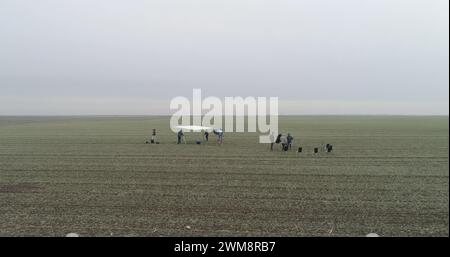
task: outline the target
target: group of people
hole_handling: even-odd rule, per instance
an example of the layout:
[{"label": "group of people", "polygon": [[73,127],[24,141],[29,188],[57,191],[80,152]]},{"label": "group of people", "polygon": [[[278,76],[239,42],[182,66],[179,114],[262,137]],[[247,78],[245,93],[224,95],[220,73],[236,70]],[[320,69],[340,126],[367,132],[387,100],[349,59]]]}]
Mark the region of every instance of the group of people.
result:
[{"label": "group of people", "polygon": [[270,136],[271,145],[270,146],[270,150],[273,151],[273,147],[275,143],[277,144],[281,144],[281,148],[283,151],[287,151],[292,149],[292,146],[294,138],[293,138],[289,132],[286,137],[279,133],[275,140],[275,135],[273,132]]},{"label": "group of people", "polygon": [[[213,129],[213,131],[212,131],[217,137],[217,142],[221,145],[223,142],[223,137],[224,133],[222,129]],[[178,139],[178,144],[183,143],[181,142],[186,143],[184,135],[184,131],[180,130],[177,135]],[[205,141],[209,141],[209,134],[211,134],[207,131],[205,131],[203,135]]]},{"label": "group of people", "polygon": [[[289,133],[287,133],[287,137],[280,133],[275,137],[275,133],[271,133],[273,134],[270,134],[270,150],[273,151],[274,145],[275,144],[281,144],[281,149],[284,151],[292,150],[292,148],[294,137]],[[215,136],[216,134],[218,144],[221,145],[223,144],[223,139],[224,133],[222,129],[213,129],[212,132]],[[181,144],[182,143],[186,144],[185,136],[183,131],[184,130],[180,129],[177,134],[177,144]],[[203,137],[204,141],[208,142],[209,138],[210,132],[206,131],[203,133]],[[197,141],[197,144],[200,144],[202,142]]]},{"label": "group of people", "polygon": [[[287,137],[280,133],[275,137],[275,133],[271,133],[273,134],[270,134],[270,150],[273,151],[274,144],[281,144],[281,149],[284,151],[292,150],[292,148],[294,137],[289,133],[287,133]],[[217,140],[217,141],[221,146],[223,143],[223,139],[224,133],[222,129],[213,129],[212,131],[215,136],[216,134]],[[181,128],[177,134],[177,144],[186,143],[184,133],[182,129]],[[210,132],[206,131],[202,134],[204,139],[208,143],[209,139]],[[198,145],[202,142],[197,141]]]}]

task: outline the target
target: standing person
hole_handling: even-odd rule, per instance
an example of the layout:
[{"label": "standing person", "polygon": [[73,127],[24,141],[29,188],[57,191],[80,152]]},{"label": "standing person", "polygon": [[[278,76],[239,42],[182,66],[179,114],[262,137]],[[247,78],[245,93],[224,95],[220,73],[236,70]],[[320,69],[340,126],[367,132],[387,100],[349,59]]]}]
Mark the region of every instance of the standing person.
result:
[{"label": "standing person", "polygon": [[269,137],[270,141],[270,151],[273,151],[273,147],[275,142],[275,132],[272,132]]},{"label": "standing person", "polygon": [[185,142],[184,135],[184,134],[182,130],[181,129],[178,133],[178,144],[182,143],[181,142],[181,141]]},{"label": "standing person", "polygon": [[287,136],[286,140],[287,138],[287,143],[290,150],[292,149],[292,143],[294,138],[290,135],[290,134],[289,132]]},{"label": "standing person", "polygon": [[221,146],[223,142],[223,131],[220,129],[214,129],[213,132],[218,138],[218,142]]},{"label": "standing person", "polygon": [[204,136],[206,141],[209,141],[209,132],[207,131],[205,131]]},{"label": "standing person", "polygon": [[152,133],[151,142],[152,144],[156,143],[156,129],[152,129]]}]

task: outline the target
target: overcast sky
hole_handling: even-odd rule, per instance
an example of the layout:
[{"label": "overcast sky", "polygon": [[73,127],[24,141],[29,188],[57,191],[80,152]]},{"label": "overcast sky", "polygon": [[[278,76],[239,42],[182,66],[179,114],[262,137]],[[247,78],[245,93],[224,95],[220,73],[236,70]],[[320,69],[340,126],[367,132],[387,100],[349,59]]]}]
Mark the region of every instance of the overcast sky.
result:
[{"label": "overcast sky", "polygon": [[149,0],[145,1],[83,0],[0,0],[0,115],[129,114],[169,114],[169,100],[176,96],[192,97],[192,88],[202,88],[204,96],[278,96],[280,100],[280,112],[288,114],[448,114],[449,88],[449,0],[443,0],[251,0]]}]

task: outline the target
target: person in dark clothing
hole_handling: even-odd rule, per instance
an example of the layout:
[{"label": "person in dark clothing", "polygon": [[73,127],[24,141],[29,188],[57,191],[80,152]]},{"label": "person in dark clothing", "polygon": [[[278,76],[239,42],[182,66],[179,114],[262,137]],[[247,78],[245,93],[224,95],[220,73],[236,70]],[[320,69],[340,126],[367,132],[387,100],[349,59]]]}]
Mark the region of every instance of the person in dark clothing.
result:
[{"label": "person in dark clothing", "polygon": [[276,139],[275,143],[279,144],[281,141],[282,134],[279,134]]},{"label": "person in dark clothing", "polygon": [[275,142],[277,144],[281,144],[281,148],[283,151],[287,151],[288,149],[287,137],[282,135],[283,134],[279,134],[277,137],[277,138]]},{"label": "person in dark clothing", "polygon": [[290,134],[289,132],[286,138],[287,140],[287,144],[290,150],[292,149],[292,143],[294,138],[290,135]]},{"label": "person in dark clothing", "polygon": [[205,131],[204,136],[206,141],[209,141],[209,132]]},{"label": "person in dark clothing", "polygon": [[152,134],[150,142],[153,144],[156,143],[156,129],[152,129]]},{"label": "person in dark clothing", "polygon": [[184,142],[184,134],[182,130],[181,129],[178,133],[178,144],[180,144],[183,139]]}]

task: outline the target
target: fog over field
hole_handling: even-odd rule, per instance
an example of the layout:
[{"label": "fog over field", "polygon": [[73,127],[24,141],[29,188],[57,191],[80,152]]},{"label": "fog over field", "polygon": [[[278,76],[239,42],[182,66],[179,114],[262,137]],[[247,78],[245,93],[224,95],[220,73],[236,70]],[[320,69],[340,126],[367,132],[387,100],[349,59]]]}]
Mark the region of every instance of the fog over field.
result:
[{"label": "fog over field", "polygon": [[202,88],[207,96],[280,96],[280,112],[286,114],[393,114],[448,115],[449,2],[444,0],[378,0],[303,1],[299,0],[234,0],[230,1],[202,0],[185,1],[181,0],[127,1],[103,0],[71,0],[63,1],[1,0],[0,8],[0,115],[149,114],[168,114],[169,99],[179,95],[190,97],[194,88]]}]

